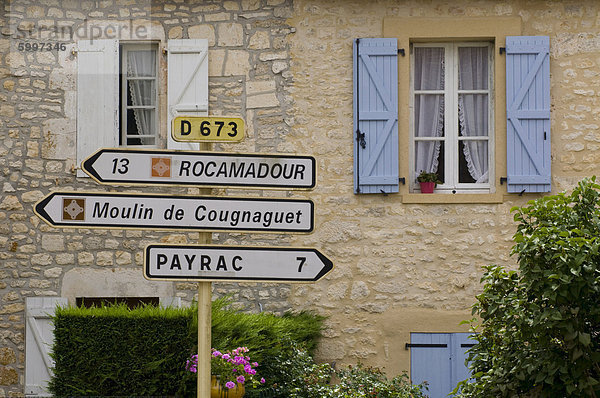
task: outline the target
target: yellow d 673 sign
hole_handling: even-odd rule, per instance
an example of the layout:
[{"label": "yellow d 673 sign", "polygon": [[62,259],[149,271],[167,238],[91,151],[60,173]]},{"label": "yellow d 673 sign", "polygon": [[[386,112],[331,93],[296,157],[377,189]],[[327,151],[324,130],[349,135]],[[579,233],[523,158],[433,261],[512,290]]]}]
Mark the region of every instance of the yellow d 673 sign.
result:
[{"label": "yellow d 673 sign", "polygon": [[217,142],[238,142],[243,140],[245,135],[245,127],[244,122],[241,118],[223,117],[182,116],[179,116],[173,119],[172,132],[172,136],[175,141],[182,142],[202,142],[206,141]]}]

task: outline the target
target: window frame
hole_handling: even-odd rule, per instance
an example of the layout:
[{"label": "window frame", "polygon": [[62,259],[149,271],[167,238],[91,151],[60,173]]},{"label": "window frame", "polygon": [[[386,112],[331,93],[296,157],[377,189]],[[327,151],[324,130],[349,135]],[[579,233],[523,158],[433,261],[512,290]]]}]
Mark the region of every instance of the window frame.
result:
[{"label": "window frame", "polygon": [[[119,97],[118,101],[119,119],[119,134],[118,141],[120,147],[149,148],[156,148],[160,147],[160,109],[159,94],[160,88],[159,67],[160,59],[159,55],[160,47],[160,43],[153,41],[119,41]],[[129,138],[135,138],[135,135],[127,136],[127,114],[129,109],[154,109],[154,120],[155,130],[153,135],[146,135],[143,137],[154,137],[154,144],[148,145],[143,144],[137,145],[127,143]],[[155,51],[154,77],[150,78],[145,77],[133,79],[127,76],[127,53],[130,51],[138,51],[141,50]],[[127,84],[129,80],[151,80],[155,81],[154,90],[153,106],[143,106],[127,105],[127,99],[128,95]]]},{"label": "window frame", "polygon": [[408,179],[410,174],[409,153],[410,122],[409,117],[410,63],[411,54],[409,50],[411,42],[456,41],[488,41],[494,44],[494,89],[495,96],[493,125],[494,131],[494,176],[490,176],[490,188],[488,193],[465,193],[450,195],[437,192],[425,194],[411,192],[409,183],[401,184],[399,192],[402,203],[502,203],[507,192],[505,184],[501,184],[498,177],[506,172],[506,139],[507,119],[502,116],[506,114],[506,57],[499,50],[505,46],[507,36],[522,36],[522,22],[520,17],[506,16],[480,17],[448,17],[384,17],[383,22],[383,37],[396,38],[398,42],[398,48],[403,56],[398,56],[398,89],[399,95],[398,108],[399,116],[398,120],[399,142],[398,146],[399,156],[399,176]]},{"label": "window frame", "polygon": [[[411,192],[420,192],[420,187],[416,180],[418,172],[415,168],[415,144],[419,141],[441,141],[444,148],[444,184],[439,184],[436,188],[436,192],[445,194],[466,193],[489,193],[493,182],[495,158],[494,143],[494,106],[495,100],[494,83],[495,79],[494,70],[494,43],[490,41],[477,41],[453,40],[451,41],[415,41],[410,43],[409,122],[409,188]],[[458,90],[458,49],[464,47],[488,47],[488,90]],[[419,91],[427,93],[438,92],[444,96],[444,136],[440,138],[434,137],[415,137],[415,123],[414,102],[416,95],[422,95]],[[442,90],[415,90],[414,77],[415,70],[414,65],[415,60],[414,51],[417,47],[429,47],[444,48],[445,71],[444,80],[445,84]],[[487,136],[465,137],[459,135],[458,126],[458,96],[463,93],[474,94],[482,93],[488,95],[488,129]],[[488,156],[489,174],[488,183],[459,183],[459,142],[464,141],[483,141],[488,141]]]}]

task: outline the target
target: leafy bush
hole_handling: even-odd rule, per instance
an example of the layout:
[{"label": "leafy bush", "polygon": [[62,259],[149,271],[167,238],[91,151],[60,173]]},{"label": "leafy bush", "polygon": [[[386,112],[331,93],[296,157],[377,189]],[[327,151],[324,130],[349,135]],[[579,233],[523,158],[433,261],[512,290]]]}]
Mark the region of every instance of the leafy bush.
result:
[{"label": "leafy bush", "polygon": [[[421,385],[414,386],[409,383],[406,373],[389,380],[381,370],[377,368],[365,367],[361,364],[338,371],[334,370],[332,366],[326,363],[315,363],[310,355],[297,344],[292,342],[277,355],[277,365],[276,372],[281,383],[272,387],[270,397],[277,398],[360,398],[364,397],[377,398],[414,398],[425,397],[424,392],[425,386]],[[337,383],[331,382],[338,379]]]},{"label": "leafy bush", "polygon": [[477,297],[473,312],[481,318],[480,325],[473,322],[477,343],[468,353],[473,377],[471,384],[461,383],[463,397],[507,397],[527,395],[541,397],[596,397],[600,392],[600,255],[600,201],[599,186],[593,178],[582,181],[570,195],[563,193],[538,199],[521,208],[514,208],[515,219],[519,224],[514,239],[512,254],[518,256],[519,271],[507,270],[500,266],[488,266],[482,280],[484,284],[483,293]]},{"label": "leafy bush", "polygon": [[[133,309],[121,305],[96,308],[58,308],[53,319],[55,327],[55,341],[52,355],[55,360],[54,375],[50,383],[50,391],[57,396],[178,396],[187,397],[196,395],[196,376],[185,369],[186,362],[197,349],[197,307],[177,309],[146,306]],[[261,374],[272,383],[277,383],[278,372],[269,377],[269,372],[278,366],[274,361],[278,348],[286,346],[279,341],[298,341],[312,349],[316,346],[322,326],[323,318],[309,313],[289,314],[280,317],[270,314],[253,314],[239,313],[228,308],[229,300],[224,299],[213,302],[212,313],[212,346],[221,350],[229,350],[238,346],[245,346],[251,349],[253,361],[259,362]],[[252,398],[252,392],[248,391],[247,396]]]}]

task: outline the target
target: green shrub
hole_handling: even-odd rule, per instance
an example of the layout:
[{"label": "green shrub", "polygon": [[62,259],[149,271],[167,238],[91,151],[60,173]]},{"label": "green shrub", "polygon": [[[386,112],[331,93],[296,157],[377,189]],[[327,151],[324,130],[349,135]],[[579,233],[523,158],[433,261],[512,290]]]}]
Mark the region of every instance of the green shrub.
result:
[{"label": "green shrub", "polygon": [[483,293],[478,296],[473,312],[481,318],[480,325],[474,324],[476,344],[469,352],[470,369],[473,375],[472,383],[461,383],[463,397],[502,397],[525,396],[548,397],[595,397],[600,395],[600,227],[600,186],[592,179],[581,181],[570,195],[563,193],[529,202],[527,206],[513,209],[518,226],[512,254],[519,256],[519,271],[509,271],[500,266],[487,266],[483,279]]},{"label": "green shrub", "polygon": [[424,385],[411,385],[408,376],[404,373],[389,380],[379,368],[366,367],[359,365],[337,372],[337,376],[341,381],[333,388],[331,397],[358,398],[362,397],[385,398],[410,398],[425,397],[424,391],[427,387]]},{"label": "green shrub", "polygon": [[[121,396],[126,395],[169,396],[196,397],[196,375],[185,370],[185,362],[197,349],[197,307],[177,309],[148,306],[130,309],[123,305],[96,308],[58,308],[54,316],[55,338],[52,355],[55,360],[54,375],[50,383],[50,391],[57,396]],[[313,350],[316,346],[322,327],[323,318],[309,313],[289,314],[278,316],[264,313],[258,314],[239,313],[229,308],[230,301],[223,299],[212,303],[212,346],[221,350],[227,350],[241,346],[249,347],[252,358],[260,364],[259,373],[271,383],[262,390],[277,382],[282,373],[277,371],[278,365],[275,360],[279,349],[285,349],[287,342],[299,342]],[[248,391],[247,396],[252,397],[252,392]]]},{"label": "green shrub", "polygon": [[[278,354],[275,361],[278,365],[275,370],[281,383],[272,387],[272,394],[268,397],[279,398],[414,398],[424,397],[425,385],[411,385],[406,374],[401,375],[389,380],[379,368],[367,367],[360,364],[337,371],[328,363],[315,363],[307,351],[303,350],[300,345],[290,341]],[[338,381],[333,383],[333,379]]]},{"label": "green shrub", "polygon": [[[254,314],[239,312],[231,308],[231,301],[227,298],[214,300],[212,307],[212,347],[222,351],[231,350],[241,346],[247,347],[252,360],[259,363],[258,371],[261,377],[266,378],[266,383],[255,391],[246,389],[246,398],[261,397],[271,397],[277,389],[272,386],[279,386],[286,383],[288,379],[287,370],[281,367],[281,358],[291,351],[295,346],[300,345],[312,353],[316,347],[323,325],[324,317],[307,312],[294,313],[290,312],[280,316],[267,313]],[[195,374],[187,374],[184,388],[179,393],[195,393],[196,389],[195,380]]]},{"label": "green shrub", "polygon": [[190,333],[193,309],[156,308],[148,306],[130,310],[124,305],[99,308],[58,308],[53,319],[55,340],[52,355],[55,361],[54,374],[49,384],[50,390],[56,396],[122,395],[126,394],[147,395],[174,395],[185,373],[180,364],[185,363],[189,348],[195,345]]}]

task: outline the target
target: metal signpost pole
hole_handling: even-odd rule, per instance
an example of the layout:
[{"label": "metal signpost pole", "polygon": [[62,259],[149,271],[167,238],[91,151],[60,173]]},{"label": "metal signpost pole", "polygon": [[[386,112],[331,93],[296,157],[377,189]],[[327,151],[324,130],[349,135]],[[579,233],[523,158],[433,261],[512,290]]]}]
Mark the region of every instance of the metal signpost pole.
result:
[{"label": "metal signpost pole", "polygon": [[[198,282],[198,355],[197,378],[197,398],[205,398],[210,396],[211,382],[211,363],[210,359],[211,351],[211,323],[212,315],[211,311],[212,293],[212,286],[211,282]],[[210,244],[212,240],[212,232],[201,232],[199,235],[199,244]],[[200,150],[210,151],[212,144],[203,142],[200,145]],[[200,195],[210,195],[211,189],[207,188],[200,188]]]}]

